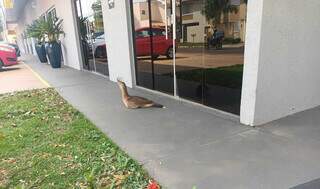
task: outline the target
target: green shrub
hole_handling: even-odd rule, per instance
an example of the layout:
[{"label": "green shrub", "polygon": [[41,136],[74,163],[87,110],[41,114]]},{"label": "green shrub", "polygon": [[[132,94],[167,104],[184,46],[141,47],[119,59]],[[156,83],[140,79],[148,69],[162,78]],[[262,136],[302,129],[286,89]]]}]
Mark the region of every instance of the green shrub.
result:
[{"label": "green shrub", "polygon": [[232,41],[233,44],[237,44],[241,42],[241,38],[237,38],[233,39],[233,43]]},{"label": "green shrub", "polygon": [[224,39],[223,43],[226,44],[237,44],[241,42],[241,38],[237,38],[228,37],[224,38]]}]

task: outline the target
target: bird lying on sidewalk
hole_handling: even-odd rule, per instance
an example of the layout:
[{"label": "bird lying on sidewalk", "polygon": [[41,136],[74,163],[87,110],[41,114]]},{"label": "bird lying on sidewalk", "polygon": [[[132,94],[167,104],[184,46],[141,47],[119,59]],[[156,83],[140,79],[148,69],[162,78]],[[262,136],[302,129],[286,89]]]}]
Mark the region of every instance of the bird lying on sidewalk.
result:
[{"label": "bird lying on sidewalk", "polygon": [[157,108],[165,108],[164,106],[156,103],[152,101],[142,97],[136,96],[130,96],[128,93],[127,89],[126,84],[119,79],[117,79],[117,82],[121,92],[122,102],[124,103],[125,107],[129,109],[148,108],[154,107]]}]

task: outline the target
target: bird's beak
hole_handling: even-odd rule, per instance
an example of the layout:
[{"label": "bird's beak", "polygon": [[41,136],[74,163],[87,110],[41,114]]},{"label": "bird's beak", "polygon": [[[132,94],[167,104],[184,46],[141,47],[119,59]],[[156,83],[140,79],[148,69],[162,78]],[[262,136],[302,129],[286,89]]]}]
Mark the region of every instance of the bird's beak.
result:
[{"label": "bird's beak", "polygon": [[117,79],[117,82],[122,82],[122,80],[119,76]]}]

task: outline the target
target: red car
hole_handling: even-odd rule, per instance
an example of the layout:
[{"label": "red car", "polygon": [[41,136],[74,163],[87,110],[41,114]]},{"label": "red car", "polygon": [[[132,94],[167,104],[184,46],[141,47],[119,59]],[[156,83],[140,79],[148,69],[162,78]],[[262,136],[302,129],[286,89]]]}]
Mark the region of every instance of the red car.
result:
[{"label": "red car", "polygon": [[[158,28],[152,28],[153,38],[153,58],[157,58],[161,55],[165,56],[168,58],[172,59],[173,57],[173,41],[174,41],[169,35],[167,40],[166,37],[166,33],[164,28],[156,27]],[[151,44],[150,37],[149,32],[150,34],[150,28],[145,27],[147,28],[141,28],[137,30],[136,31],[136,55],[139,56],[150,56],[151,52]],[[97,37],[96,37],[93,43],[94,53],[95,57],[105,57],[107,56],[106,51],[106,47],[104,34],[101,35]]]},{"label": "red car", "polygon": [[[153,57],[156,58],[162,55],[166,56],[171,59],[173,58],[173,40],[169,35],[167,40],[166,38],[166,33],[164,28],[157,27],[159,28],[152,28],[153,38]],[[141,29],[136,30],[136,55],[139,56],[147,56],[151,54],[151,49],[150,32],[150,28],[139,28]]]},{"label": "red car", "polygon": [[17,57],[15,48],[5,44],[0,44],[0,69],[2,69],[2,67],[8,66],[15,65],[19,62],[17,62]]}]

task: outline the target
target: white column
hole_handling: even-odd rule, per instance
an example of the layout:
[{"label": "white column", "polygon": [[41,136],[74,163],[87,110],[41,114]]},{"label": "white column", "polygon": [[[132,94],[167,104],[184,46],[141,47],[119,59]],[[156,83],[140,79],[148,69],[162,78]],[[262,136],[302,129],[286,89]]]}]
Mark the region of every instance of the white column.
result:
[{"label": "white column", "polygon": [[320,39],[319,35],[320,31],[320,0],[314,0],[294,1],[290,0],[250,0],[248,10],[247,41],[246,47],[243,89],[241,113],[241,122],[250,125],[259,125],[271,121],[308,109],[315,107],[320,105],[320,76],[319,72],[320,68],[320,56],[319,49]]},{"label": "white column", "polygon": [[134,64],[132,42],[131,19],[130,4],[128,0],[123,0],[121,1],[115,1],[114,7],[110,9],[109,8],[107,1],[102,1],[103,18],[104,22],[106,44],[108,60],[109,72],[109,76],[111,81],[115,81],[120,77],[131,88],[135,83]]},{"label": "white column", "polygon": [[55,0],[55,5],[58,17],[62,19],[63,19],[63,29],[65,33],[64,37],[61,38],[62,46],[62,51],[64,60],[63,60],[65,65],[76,69],[80,70],[82,66],[81,55],[81,50],[79,36],[78,37],[79,33],[77,26],[77,19],[74,4],[74,0],[67,0],[61,1]]},{"label": "white column", "polygon": [[254,123],[255,110],[256,96],[256,92],[258,73],[260,49],[261,30],[263,11],[263,0],[249,0],[247,8],[247,17],[245,50],[244,69],[243,76],[244,74],[243,80],[240,119],[241,123],[248,125],[253,125]]}]

